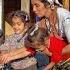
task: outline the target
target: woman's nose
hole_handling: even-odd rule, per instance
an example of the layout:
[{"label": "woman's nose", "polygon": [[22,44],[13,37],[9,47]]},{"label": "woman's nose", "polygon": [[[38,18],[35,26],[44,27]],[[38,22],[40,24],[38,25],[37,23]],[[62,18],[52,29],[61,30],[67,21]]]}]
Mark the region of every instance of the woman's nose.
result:
[{"label": "woman's nose", "polygon": [[33,6],[33,11],[36,12],[37,11],[36,6]]}]

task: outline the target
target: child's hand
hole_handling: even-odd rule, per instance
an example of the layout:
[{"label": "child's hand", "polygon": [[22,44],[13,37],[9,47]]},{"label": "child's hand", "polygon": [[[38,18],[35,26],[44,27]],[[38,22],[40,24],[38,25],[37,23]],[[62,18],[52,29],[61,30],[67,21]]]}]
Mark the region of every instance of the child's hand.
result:
[{"label": "child's hand", "polygon": [[46,47],[43,52],[44,53],[48,55],[48,56],[52,56],[52,54]]},{"label": "child's hand", "polygon": [[4,64],[9,62],[11,59],[10,60],[11,56],[9,53],[5,53],[7,54],[1,54],[0,57],[0,64]]},{"label": "child's hand", "polygon": [[43,51],[46,47],[45,48],[42,44],[39,48],[39,51]]},{"label": "child's hand", "polygon": [[43,70],[52,70],[52,69],[55,64],[54,62],[50,62]]}]

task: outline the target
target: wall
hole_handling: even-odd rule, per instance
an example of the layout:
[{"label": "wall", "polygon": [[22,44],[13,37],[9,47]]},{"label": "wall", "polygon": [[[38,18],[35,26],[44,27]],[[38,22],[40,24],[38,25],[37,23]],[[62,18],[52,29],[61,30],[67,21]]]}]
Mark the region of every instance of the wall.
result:
[{"label": "wall", "polygon": [[21,10],[23,10],[27,12],[28,13],[29,13],[30,7],[30,0],[21,0]]},{"label": "wall", "polygon": [[63,7],[69,10],[69,2],[70,0],[63,0]]}]

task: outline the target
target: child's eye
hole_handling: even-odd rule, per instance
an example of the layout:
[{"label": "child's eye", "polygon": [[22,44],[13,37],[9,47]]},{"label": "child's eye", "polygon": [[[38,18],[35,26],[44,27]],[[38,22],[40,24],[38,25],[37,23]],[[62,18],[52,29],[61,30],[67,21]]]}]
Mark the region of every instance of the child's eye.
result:
[{"label": "child's eye", "polygon": [[13,23],[13,26],[17,26],[16,25],[20,26],[22,24],[18,22],[17,23]]},{"label": "child's eye", "polygon": [[16,24],[20,26],[20,23],[19,22]]},{"label": "child's eye", "polygon": [[14,24],[16,23],[12,23],[12,26],[16,25]]}]

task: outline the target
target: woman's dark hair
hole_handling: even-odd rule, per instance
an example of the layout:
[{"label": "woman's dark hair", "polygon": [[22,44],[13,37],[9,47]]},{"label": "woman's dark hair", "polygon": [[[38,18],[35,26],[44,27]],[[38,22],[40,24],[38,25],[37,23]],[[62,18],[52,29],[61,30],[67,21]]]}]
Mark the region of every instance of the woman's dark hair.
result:
[{"label": "woman's dark hair", "polygon": [[49,4],[51,4],[46,0],[40,0],[45,6]]},{"label": "woman's dark hair", "polygon": [[[46,0],[38,0],[41,1],[44,5],[45,6],[50,5],[50,3]],[[54,1],[54,5],[62,7],[58,4],[57,5]]]},{"label": "woman's dark hair", "polygon": [[19,17],[20,19],[21,17],[22,22],[26,22],[24,23],[29,22],[29,17],[27,13],[23,11],[11,11],[13,12],[9,13],[7,17],[6,16],[6,20],[10,23],[11,26],[12,24],[12,18],[15,16]]}]

